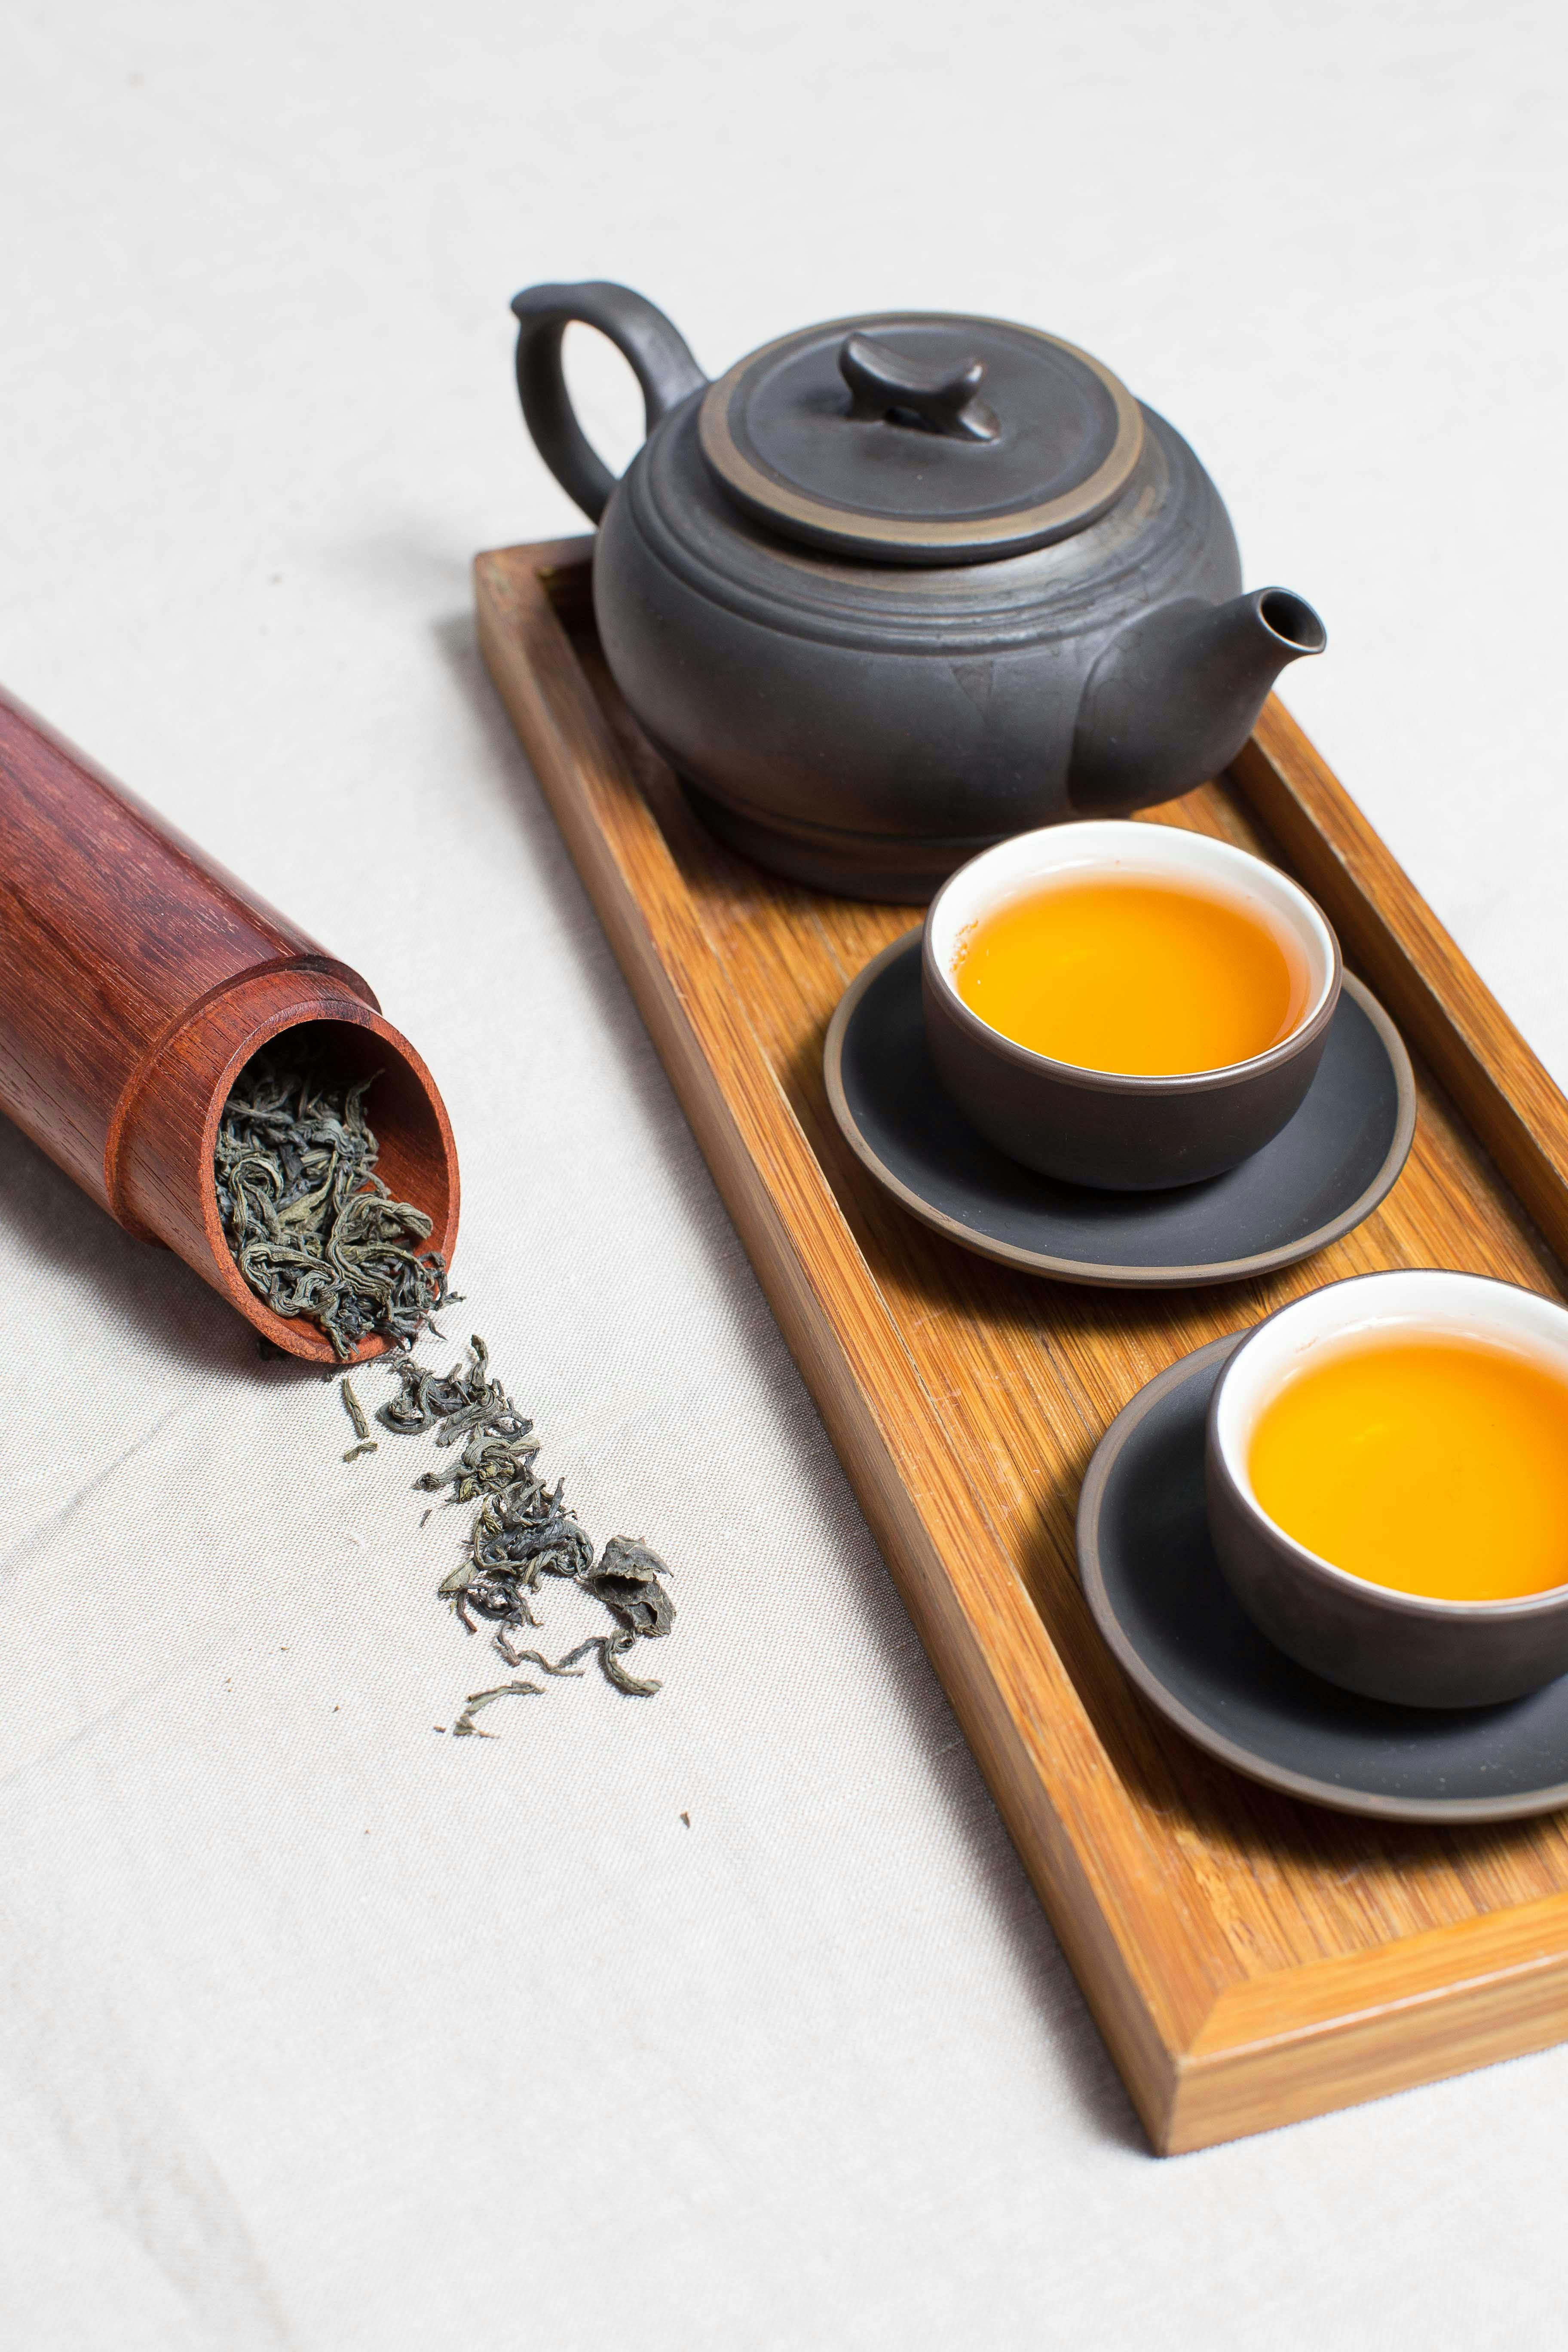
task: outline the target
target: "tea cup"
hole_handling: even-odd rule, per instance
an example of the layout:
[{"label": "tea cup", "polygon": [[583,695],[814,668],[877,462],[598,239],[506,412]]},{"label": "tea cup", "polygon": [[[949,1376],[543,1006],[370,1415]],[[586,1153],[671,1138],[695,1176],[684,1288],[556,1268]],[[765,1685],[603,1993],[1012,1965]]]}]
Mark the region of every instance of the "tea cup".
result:
[{"label": "tea cup", "polygon": [[[921,952],[925,1034],[940,1079],[972,1125],[1000,1150],[1034,1171],[1071,1183],[1116,1191],[1163,1190],[1203,1181],[1235,1168],[1277,1136],[1301,1106],[1319,1067],[1340,993],[1342,962],[1334,931],[1308,892],[1267,861],[1210,836],[1161,824],[1088,820],[1024,833],[985,849],[948,878],[928,910]],[[960,992],[955,972],[978,922],[1041,887],[1083,880],[1149,883],[1219,899],[1288,941],[1305,967],[1305,1003],[1288,1035],[1248,1058],[1222,1066],[1164,1075],[1131,1074],[1060,1061],[1017,1042],[978,1015]]]},{"label": "tea cup", "polygon": [[1369,1274],[1331,1284],[1283,1307],[1254,1328],[1228,1360],[1214,1391],[1207,1425],[1205,1477],[1208,1525],[1224,1575],[1247,1613],[1271,1642],[1311,1672],[1363,1696],[1423,1708],[1478,1706],[1514,1699],[1568,1671],[1568,1583],[1510,1599],[1454,1600],[1398,1589],[1336,1566],[1289,1535],[1262,1507],[1252,1484],[1251,1446],[1262,1415],[1288,1382],[1325,1360],[1324,1351],[1400,1339],[1479,1342],[1527,1361],[1568,1384],[1568,1310],[1550,1299],[1493,1278],[1456,1272],[1401,1269]]}]

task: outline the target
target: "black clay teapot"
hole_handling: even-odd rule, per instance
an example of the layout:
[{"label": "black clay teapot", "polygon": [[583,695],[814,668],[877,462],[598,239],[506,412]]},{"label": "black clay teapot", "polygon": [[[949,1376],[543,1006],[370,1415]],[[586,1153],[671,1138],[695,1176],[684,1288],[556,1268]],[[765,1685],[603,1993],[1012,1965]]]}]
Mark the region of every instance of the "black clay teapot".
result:
[{"label": "black clay teapot", "polygon": [[[1112,815],[1177,796],[1226,765],[1245,741],[1279,670],[1327,641],[1312,607],[1277,587],[1243,594],[1237,543],[1218,492],[1184,439],[1089,354],[1033,328],[956,315],[902,311],[835,321],[782,337],[710,383],[669,320],[629,289],[596,282],[533,288],[516,297],[518,381],[526,423],[554,477],[600,528],[594,562],[595,611],[608,665],[627,703],[715,833],[763,866],[805,883],[866,898],[922,901],[956,865],[999,837],[1068,817]],[[585,440],[563,383],[561,337],[574,320],[601,330],[627,357],[645,394],[648,439],[618,484]]]}]

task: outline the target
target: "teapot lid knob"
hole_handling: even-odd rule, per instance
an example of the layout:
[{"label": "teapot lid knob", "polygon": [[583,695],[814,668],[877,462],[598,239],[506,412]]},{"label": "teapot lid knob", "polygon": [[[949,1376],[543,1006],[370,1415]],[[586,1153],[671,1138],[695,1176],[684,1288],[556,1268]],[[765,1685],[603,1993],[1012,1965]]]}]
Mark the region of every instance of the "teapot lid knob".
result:
[{"label": "teapot lid knob", "polygon": [[915,421],[949,437],[981,442],[994,441],[1001,427],[994,412],[977,397],[985,367],[977,357],[953,364],[923,365],[899,353],[887,343],[859,332],[849,334],[839,347],[837,363],[852,396],[849,416]]}]

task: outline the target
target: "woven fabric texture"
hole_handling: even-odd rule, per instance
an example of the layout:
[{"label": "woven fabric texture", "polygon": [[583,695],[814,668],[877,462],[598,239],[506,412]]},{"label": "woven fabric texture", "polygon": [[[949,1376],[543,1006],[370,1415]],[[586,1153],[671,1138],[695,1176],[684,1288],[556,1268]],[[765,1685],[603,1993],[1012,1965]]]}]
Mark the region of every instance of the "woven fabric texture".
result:
[{"label": "woven fabric texture", "polygon": [[[456,1340],[479,1329],[594,1535],[644,1534],[672,1564],[679,1616],[647,1704],[584,1680],[496,1713],[493,1742],[439,1733],[489,1668],[432,1595],[452,1540],[412,1491],[413,1444],[343,1466],[348,1424],[321,1378],[275,1362],[182,1265],[122,1235],[9,1126],[0,1147],[0,2341],[85,2352],[391,2352],[479,2343],[590,2352],[900,2352],[1558,2346],[1568,2290],[1561,2194],[1568,2049],[1191,2159],[1153,2160],[854,1504],[471,646],[471,552],[582,527],[524,442],[510,380],[510,295],[535,278],[616,276],[665,305],[710,369],[807,320],[899,302],[1023,318],[1091,348],[1192,437],[1233,506],[1252,585],[1279,580],[1320,604],[1331,651],[1289,677],[1289,701],[1556,1069],[1568,1071],[1555,551],[1563,540],[1564,45],[1550,6],[1329,0],[1303,14],[1215,0],[886,7],[303,0],[216,11],[189,0],[14,0],[1,14],[0,677],[371,981],[438,1076],[464,1160]],[[636,446],[638,404],[617,362],[573,339],[584,409],[616,464]],[[546,1640],[589,1629],[558,1591]]]}]

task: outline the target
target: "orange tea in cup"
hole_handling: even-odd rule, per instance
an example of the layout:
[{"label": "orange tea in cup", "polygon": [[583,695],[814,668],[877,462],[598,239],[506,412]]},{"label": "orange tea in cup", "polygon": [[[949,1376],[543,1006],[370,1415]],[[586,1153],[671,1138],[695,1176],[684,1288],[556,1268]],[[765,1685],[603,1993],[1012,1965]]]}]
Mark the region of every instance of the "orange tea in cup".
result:
[{"label": "orange tea in cup", "polygon": [[1215,890],[1144,875],[1074,874],[1070,870],[977,916],[961,942],[951,973],[960,998],[976,1016],[1007,1038],[1055,1061],[1112,1074],[1161,1076],[1213,1071],[1253,1059],[1289,1038],[1308,1011],[1310,981],[1306,955],[1293,933],[1254,905]]},{"label": "orange tea in cup", "polygon": [[1284,1533],[1335,1568],[1393,1590],[1456,1602],[1515,1599],[1568,1584],[1568,1377],[1531,1355],[1493,1343],[1435,1330],[1431,1334],[1346,1340],[1295,1373],[1265,1405],[1252,1432],[1247,1468],[1256,1502]]}]

